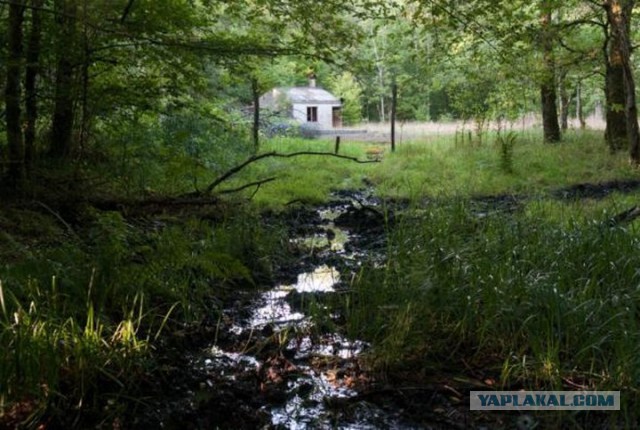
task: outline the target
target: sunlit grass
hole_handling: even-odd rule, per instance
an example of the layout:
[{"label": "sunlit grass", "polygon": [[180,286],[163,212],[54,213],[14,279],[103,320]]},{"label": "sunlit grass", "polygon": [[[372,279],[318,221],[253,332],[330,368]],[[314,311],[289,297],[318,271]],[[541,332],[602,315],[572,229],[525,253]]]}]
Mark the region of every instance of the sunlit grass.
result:
[{"label": "sunlit grass", "polygon": [[[257,189],[251,188],[243,192],[243,196],[251,196],[260,207],[280,207],[294,201],[315,203],[327,200],[330,191],[336,189],[359,189],[373,186],[380,197],[418,200],[426,197],[513,194],[542,194],[563,186],[579,183],[639,178],[637,171],[630,166],[624,153],[611,155],[604,144],[601,132],[577,131],[567,134],[563,143],[555,145],[543,144],[540,134],[533,132],[514,134],[512,150],[509,161],[511,168],[505,169],[496,134],[487,134],[482,145],[458,142],[454,136],[443,136],[399,144],[395,153],[391,153],[389,145],[349,141],[348,137],[343,139],[340,153],[364,160],[372,149],[384,151],[380,163],[360,164],[331,157],[304,156],[287,159],[264,159],[250,166],[220,188],[230,188],[254,181],[274,177],[278,179]],[[265,141],[260,152],[277,151],[283,153],[302,151],[334,152],[334,143],[330,140],[307,140],[290,138]]]},{"label": "sunlit grass", "polygon": [[[66,239],[64,244],[34,247],[14,261],[6,261],[0,268],[0,345],[4,353],[0,356],[0,427],[7,424],[3,419],[25,419],[37,424],[42,414],[50,414],[49,419],[66,428],[74,418],[63,416],[64,411],[79,410],[78,414],[94,414],[93,408],[118,407],[120,395],[132,396],[157,365],[155,357],[158,338],[215,312],[211,305],[212,301],[219,300],[234,286],[254,287],[254,276],[270,277],[272,261],[282,255],[279,230],[274,226],[268,232],[250,212],[235,211],[232,219],[219,214],[221,221],[216,225],[196,219],[158,221],[152,230],[132,226],[117,212],[94,212],[81,235]],[[18,236],[31,234],[29,230],[16,229],[15,236],[1,239],[23,242]],[[18,211],[2,219],[1,223],[10,223],[22,214]],[[25,428],[36,427],[26,422]]]},{"label": "sunlit grass", "polygon": [[460,196],[464,195],[517,194],[546,191],[565,185],[582,182],[597,182],[615,179],[638,177],[637,172],[628,165],[626,154],[609,155],[599,133],[587,132],[567,137],[563,144],[553,145],[543,144],[532,136],[517,136],[513,150],[513,172],[506,172],[501,169],[500,152],[493,137],[488,137],[483,145],[456,144],[452,137],[443,138],[437,142],[428,143],[414,142],[401,145],[395,154],[388,154],[381,166],[372,171],[372,179],[379,187],[379,193],[386,196],[414,198],[421,195],[437,195]]}]

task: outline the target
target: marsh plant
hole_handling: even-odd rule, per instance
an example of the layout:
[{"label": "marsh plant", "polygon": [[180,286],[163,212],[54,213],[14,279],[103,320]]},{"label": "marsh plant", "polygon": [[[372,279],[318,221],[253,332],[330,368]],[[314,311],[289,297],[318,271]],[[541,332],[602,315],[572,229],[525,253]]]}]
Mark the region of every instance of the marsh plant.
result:
[{"label": "marsh plant", "polygon": [[518,135],[512,131],[505,134],[501,133],[496,137],[496,141],[500,156],[500,169],[505,173],[509,174],[514,172],[514,147],[516,143]]},{"label": "marsh plant", "polygon": [[637,315],[640,298],[640,239],[633,228],[611,227],[604,212],[597,219],[564,222],[548,221],[538,210],[533,217],[527,214],[479,213],[469,200],[455,199],[422,210],[420,217],[410,217],[390,234],[387,262],[383,267],[370,266],[363,269],[353,283],[353,293],[345,302],[350,335],[372,341],[374,346],[369,358],[374,367],[389,374],[410,369],[423,370],[445,363],[448,369],[458,366],[462,375],[471,367],[495,379],[498,386],[507,387],[519,386],[531,389],[558,389],[568,386],[622,390],[626,414],[636,414],[637,386],[640,376],[640,326]]}]

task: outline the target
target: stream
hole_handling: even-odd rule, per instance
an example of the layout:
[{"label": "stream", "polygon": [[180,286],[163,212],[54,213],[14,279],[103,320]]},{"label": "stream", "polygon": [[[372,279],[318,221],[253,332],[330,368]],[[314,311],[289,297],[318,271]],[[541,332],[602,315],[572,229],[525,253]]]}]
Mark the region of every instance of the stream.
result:
[{"label": "stream", "polygon": [[[302,234],[290,239],[292,244],[302,249],[313,263],[302,264],[303,269],[291,283],[278,285],[245,302],[239,301],[232,309],[225,309],[216,341],[202,354],[192,358],[193,365],[208,375],[202,391],[214,390],[222,384],[240,384],[251,381],[264,402],[258,412],[268,428],[288,429],[325,428],[358,429],[397,428],[420,428],[403,420],[399,411],[391,412],[359,397],[357,389],[370,381],[360,366],[360,355],[370,347],[367,343],[356,339],[349,339],[325,327],[318,327],[313,314],[330,312],[323,303],[328,295],[340,294],[348,288],[350,278],[360,264],[359,258],[371,251],[358,248],[358,232],[368,229],[381,229],[381,214],[376,208],[380,203],[364,193],[357,193],[350,200],[336,194],[333,201],[317,209],[310,224],[301,229]],[[329,319],[339,319],[341,315],[329,315]]]}]

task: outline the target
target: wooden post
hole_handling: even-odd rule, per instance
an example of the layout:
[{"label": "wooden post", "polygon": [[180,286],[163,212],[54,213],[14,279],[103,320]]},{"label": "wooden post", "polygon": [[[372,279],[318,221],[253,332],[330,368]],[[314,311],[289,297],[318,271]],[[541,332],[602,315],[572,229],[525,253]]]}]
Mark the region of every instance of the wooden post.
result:
[{"label": "wooden post", "polygon": [[397,84],[394,76],[392,87],[392,94],[391,117],[391,151],[395,153],[395,125],[396,119],[397,97]]},{"label": "wooden post", "polygon": [[338,135],[337,137],[336,135],[335,146],[335,154],[338,155],[339,153],[341,137]]}]

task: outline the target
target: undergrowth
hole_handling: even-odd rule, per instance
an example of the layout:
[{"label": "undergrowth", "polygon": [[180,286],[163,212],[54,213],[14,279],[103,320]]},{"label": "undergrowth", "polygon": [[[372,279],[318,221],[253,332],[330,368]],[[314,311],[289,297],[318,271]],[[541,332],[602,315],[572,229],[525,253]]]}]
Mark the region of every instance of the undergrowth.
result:
[{"label": "undergrowth", "polygon": [[640,306],[640,237],[634,226],[611,226],[609,210],[582,219],[569,212],[560,223],[554,215],[546,219],[543,208],[510,214],[498,212],[487,214],[467,199],[454,199],[431,205],[414,217],[410,210],[397,227],[390,232],[386,265],[364,267],[352,285],[352,294],[345,303],[350,335],[374,343],[369,359],[373,367],[389,375],[409,370],[422,375],[440,371],[466,373],[470,369],[496,382],[494,386],[505,389],[577,389],[621,390],[624,415],[636,423],[640,374],[640,325],[637,317]]},{"label": "undergrowth", "polygon": [[[61,230],[57,219],[41,216],[39,231],[50,230],[50,236],[33,237],[33,226],[2,233],[2,244],[12,246],[14,261],[6,260],[0,268],[0,344],[4,353],[0,356],[0,423],[21,423],[28,428],[39,422],[57,423],[65,428],[89,425],[92,412],[105,408],[117,416],[120,395],[132,396],[155,367],[155,346],[160,337],[206,318],[213,318],[222,307],[222,301],[237,288],[252,288],[256,283],[271,276],[272,264],[279,254],[280,233],[277,228],[267,231],[253,214],[237,212],[227,219],[219,213],[217,222],[166,216],[142,219],[127,220],[120,213],[89,210],[75,231]],[[22,210],[4,211],[1,220],[6,226],[25,214]]]}]

